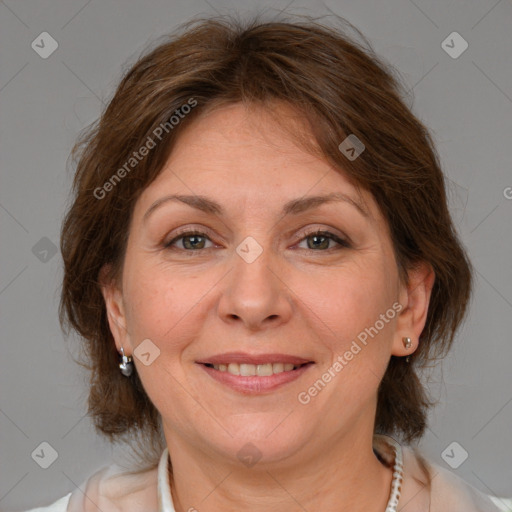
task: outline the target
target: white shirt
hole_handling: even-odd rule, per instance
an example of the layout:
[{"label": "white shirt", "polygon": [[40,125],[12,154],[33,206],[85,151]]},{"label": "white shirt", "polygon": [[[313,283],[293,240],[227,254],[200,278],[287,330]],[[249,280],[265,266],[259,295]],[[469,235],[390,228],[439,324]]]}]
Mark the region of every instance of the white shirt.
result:
[{"label": "white shirt", "polygon": [[[105,467],[94,474],[79,488],[46,507],[32,509],[26,512],[175,512],[169,481],[169,465],[168,448],[162,454],[157,468],[129,475],[126,470],[115,464]],[[512,512],[512,499],[499,499],[483,494],[452,472],[434,463],[427,462],[433,476],[431,491],[426,490],[424,476],[419,467],[417,457],[412,448],[402,445],[404,469],[401,497],[399,501],[398,510],[406,506],[407,512]],[[385,436],[377,435],[380,454],[382,448],[391,450]]]}]

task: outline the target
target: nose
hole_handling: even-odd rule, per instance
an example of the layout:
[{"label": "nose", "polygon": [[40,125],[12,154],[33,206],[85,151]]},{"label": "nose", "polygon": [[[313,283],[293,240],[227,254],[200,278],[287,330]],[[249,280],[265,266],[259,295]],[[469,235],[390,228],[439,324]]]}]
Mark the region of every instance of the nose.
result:
[{"label": "nose", "polygon": [[276,327],[290,321],[293,309],[291,300],[292,294],[277,267],[277,263],[270,250],[264,250],[256,260],[249,263],[242,258],[238,253],[234,252],[233,259],[232,271],[227,274],[223,291],[219,300],[218,313],[222,320],[227,323],[244,325],[246,329],[253,331],[263,330],[270,327]]}]

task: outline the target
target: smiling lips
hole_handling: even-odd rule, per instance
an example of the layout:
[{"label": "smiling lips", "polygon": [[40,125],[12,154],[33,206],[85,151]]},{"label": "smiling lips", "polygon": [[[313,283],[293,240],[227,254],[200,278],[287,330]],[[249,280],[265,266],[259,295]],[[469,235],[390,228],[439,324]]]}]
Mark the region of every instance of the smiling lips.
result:
[{"label": "smiling lips", "polygon": [[269,363],[256,365],[252,364],[247,364],[229,363],[228,365],[224,364],[217,365],[213,365],[213,368],[222,372],[227,372],[233,375],[250,376],[268,376],[286,371],[290,371],[298,368],[298,365],[294,365],[290,363]]},{"label": "smiling lips", "polygon": [[210,357],[198,362],[207,373],[216,380],[240,392],[248,394],[260,393],[273,390],[282,385],[296,379],[315,362],[303,358],[282,354],[264,354],[255,356],[243,353],[226,353]]}]

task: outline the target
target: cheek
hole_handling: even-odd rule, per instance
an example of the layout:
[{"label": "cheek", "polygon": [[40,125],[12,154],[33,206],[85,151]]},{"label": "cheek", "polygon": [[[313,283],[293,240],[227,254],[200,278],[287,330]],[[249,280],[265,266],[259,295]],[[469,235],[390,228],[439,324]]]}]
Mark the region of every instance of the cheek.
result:
[{"label": "cheek", "polygon": [[297,295],[302,295],[303,301],[318,318],[318,326],[322,329],[325,342],[329,344],[331,349],[337,351],[345,350],[358,335],[378,323],[379,335],[388,335],[393,324],[391,315],[387,316],[383,326],[379,317],[392,307],[394,300],[393,290],[388,281],[385,274],[377,270],[377,265],[367,270],[352,268],[346,272],[332,272],[319,279],[317,275],[307,286],[303,286]]},{"label": "cheek", "polygon": [[191,400],[190,390],[185,391],[183,384],[187,378],[182,362],[187,347],[198,335],[198,330],[201,324],[196,317],[202,311],[200,302],[205,286],[191,286],[199,280],[193,278],[179,279],[159,270],[147,268],[145,270],[140,266],[140,271],[132,273],[132,278],[126,290],[129,302],[129,320],[130,334],[136,355],[150,353],[147,364],[142,357],[134,358],[138,373],[146,392],[157,409],[164,412],[167,418],[173,418],[173,422],[178,426],[184,421],[176,412],[180,407],[170,408],[168,403],[179,404],[189,404]]},{"label": "cheek", "polygon": [[374,399],[380,382],[385,372],[390,357],[396,314],[393,305],[392,294],[381,274],[380,279],[372,278],[362,279],[358,276],[345,277],[336,281],[332,279],[330,283],[337,286],[337,293],[331,293],[320,318],[332,329],[328,337],[324,337],[322,341],[331,358],[323,366],[321,380],[325,382],[329,381],[330,391],[322,398],[329,403],[336,421],[359,408],[360,404]]},{"label": "cheek", "polygon": [[196,324],[191,320],[200,308],[201,299],[205,292],[211,285],[193,277],[179,278],[157,268],[133,272],[132,278],[126,289],[129,304],[128,311],[128,321],[135,346],[148,337],[158,346],[165,347],[166,352],[180,345],[186,331],[190,330]]}]

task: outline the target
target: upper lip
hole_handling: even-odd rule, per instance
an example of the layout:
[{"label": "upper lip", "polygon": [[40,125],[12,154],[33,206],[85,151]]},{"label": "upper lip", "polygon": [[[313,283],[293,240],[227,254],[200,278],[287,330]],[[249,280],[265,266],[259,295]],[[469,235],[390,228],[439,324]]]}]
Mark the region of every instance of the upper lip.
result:
[{"label": "upper lip", "polygon": [[215,364],[213,365],[234,363],[241,364],[252,364],[256,365],[260,364],[277,363],[288,363],[296,365],[300,365],[314,361],[296,356],[276,353],[260,354],[257,355],[240,352],[230,352],[228,353],[218,354],[201,359],[196,363],[203,364]]}]

